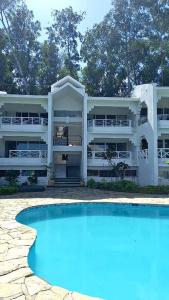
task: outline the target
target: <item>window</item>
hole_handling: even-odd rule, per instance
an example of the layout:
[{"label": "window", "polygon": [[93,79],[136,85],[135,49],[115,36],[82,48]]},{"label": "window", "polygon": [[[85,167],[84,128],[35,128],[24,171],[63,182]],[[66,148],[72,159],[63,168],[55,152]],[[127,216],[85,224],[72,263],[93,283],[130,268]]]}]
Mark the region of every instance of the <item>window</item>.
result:
[{"label": "window", "polygon": [[117,151],[126,151],[127,149],[127,144],[125,143],[118,143],[117,146]]},{"label": "window", "polygon": [[114,120],[116,120],[116,115],[107,115],[107,119]]},{"label": "window", "polygon": [[95,115],[95,119],[105,119],[105,115]]},{"label": "window", "polygon": [[115,172],[114,172],[111,170],[100,170],[100,177],[115,177]]},{"label": "window", "polygon": [[169,114],[169,108],[164,108],[164,114]]},{"label": "window", "polygon": [[97,151],[105,151],[105,143],[97,143],[96,145],[95,143],[94,150]]},{"label": "window", "polygon": [[34,174],[38,177],[46,177],[47,175],[47,170],[21,170],[21,176],[25,176],[28,177],[33,175],[31,174]]},{"label": "window", "polygon": [[163,108],[157,108],[157,114],[159,115],[163,114]]},{"label": "window", "polygon": [[137,171],[135,170],[126,170],[125,172],[125,176],[128,177],[136,177],[137,175]]},{"label": "window", "polygon": [[169,139],[166,139],[165,142],[165,148],[169,148]]},{"label": "window", "polygon": [[96,177],[100,174],[98,174],[98,170],[88,170],[87,172],[87,176],[90,176],[93,177],[91,176]]},{"label": "window", "polygon": [[163,148],[163,140],[158,140],[158,148]]},{"label": "window", "polygon": [[0,177],[5,177],[6,173],[6,171],[4,170],[0,170]]}]

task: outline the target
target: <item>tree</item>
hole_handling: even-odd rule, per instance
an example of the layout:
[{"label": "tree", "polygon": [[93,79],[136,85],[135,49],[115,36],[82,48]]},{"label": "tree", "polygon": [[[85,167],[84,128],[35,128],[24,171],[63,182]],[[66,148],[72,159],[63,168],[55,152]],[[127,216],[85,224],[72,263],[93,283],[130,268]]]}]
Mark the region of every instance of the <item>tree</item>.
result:
[{"label": "tree", "polygon": [[51,26],[47,28],[48,38],[49,43],[55,43],[60,49],[62,68],[60,75],[62,77],[66,75],[70,75],[75,78],[78,78],[78,72],[80,69],[80,57],[78,49],[78,43],[82,41],[82,34],[78,30],[78,26],[84,18],[84,12],[80,13],[74,12],[71,6],[60,11],[56,10],[52,13],[53,18],[54,22]]},{"label": "tree", "polygon": [[39,43],[37,40],[40,34],[40,24],[38,21],[34,21],[34,17],[32,11],[29,11],[25,3],[20,0],[9,1],[7,0],[2,0],[0,4],[0,21],[7,38],[8,42],[8,54],[13,65],[13,70],[15,78],[18,88],[21,93],[28,93],[26,94],[34,93],[36,89],[36,80],[37,68],[39,56]]},{"label": "tree", "polygon": [[12,66],[8,56],[6,55],[5,50],[6,52],[7,42],[6,37],[2,29],[0,31],[0,90],[3,91],[7,91],[10,93],[16,92],[16,86],[14,80],[13,82],[12,69],[13,71]]},{"label": "tree", "polygon": [[82,72],[83,82],[85,85],[89,94],[95,96],[114,96],[122,94],[125,89],[126,85],[124,81],[124,71],[119,62],[118,57],[119,39],[119,35],[117,31],[113,28],[109,22],[109,17],[107,16],[101,24],[96,25],[90,30],[86,32],[82,45],[81,51],[81,55],[86,66],[84,68]]},{"label": "tree", "polygon": [[125,175],[125,171],[128,170],[129,166],[124,162],[120,162],[116,163],[117,159],[116,161],[116,150],[115,152],[111,146],[110,144],[109,147],[108,146],[105,156],[106,160],[107,158],[108,163],[110,166],[112,170],[112,171],[115,175],[115,177],[120,177],[121,180],[124,180]]},{"label": "tree", "polygon": [[45,42],[41,44],[40,53],[40,60],[38,74],[39,94],[47,94],[50,90],[51,84],[56,82],[59,78],[61,67],[61,61],[59,53],[59,49],[57,45],[56,44],[49,41],[43,41]]}]

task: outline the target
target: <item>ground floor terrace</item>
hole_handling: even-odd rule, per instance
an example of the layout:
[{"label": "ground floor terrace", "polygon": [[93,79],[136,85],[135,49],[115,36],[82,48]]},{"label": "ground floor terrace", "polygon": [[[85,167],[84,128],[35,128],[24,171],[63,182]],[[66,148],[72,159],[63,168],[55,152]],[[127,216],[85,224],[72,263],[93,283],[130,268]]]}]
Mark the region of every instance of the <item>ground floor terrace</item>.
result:
[{"label": "ground floor terrace", "polygon": [[45,281],[36,276],[28,266],[27,257],[30,247],[34,243],[36,236],[36,232],[32,228],[22,225],[15,221],[16,215],[21,211],[26,208],[41,205],[45,205],[65,203],[90,202],[132,203],[135,204],[152,204],[169,205],[169,198],[165,197],[159,197],[151,195],[151,197],[140,195],[109,192],[94,190],[86,188],[67,189],[47,189],[45,192],[41,193],[18,194],[13,196],[5,196],[0,198],[0,270],[0,299],[7,300],[7,299],[30,300],[44,300],[48,299],[53,300],[81,300],[94,299],[90,297],[81,295],[76,292],[70,292],[64,289],[64,287],[52,286]]}]

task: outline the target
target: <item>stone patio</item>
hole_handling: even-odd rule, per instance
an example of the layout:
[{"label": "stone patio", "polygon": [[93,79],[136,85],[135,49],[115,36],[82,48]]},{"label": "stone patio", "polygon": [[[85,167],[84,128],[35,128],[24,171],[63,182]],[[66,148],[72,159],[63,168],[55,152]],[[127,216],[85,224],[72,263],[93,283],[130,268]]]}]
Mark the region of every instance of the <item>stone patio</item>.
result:
[{"label": "stone patio", "polygon": [[84,300],[95,299],[90,297],[81,295],[79,293],[67,291],[63,288],[56,286],[52,286],[38,277],[34,275],[27,262],[27,257],[30,247],[36,239],[36,231],[15,221],[16,215],[21,211],[26,208],[39,205],[51,204],[68,203],[87,201],[97,202],[128,203],[151,204],[160,204],[165,205],[169,204],[169,198],[157,196],[143,196],[130,194],[107,192],[96,190],[92,190],[85,188],[76,188],[74,189],[49,189],[42,193],[33,193],[19,194],[12,196],[5,196],[0,198],[0,300],[12,299],[19,300],[68,300]]}]

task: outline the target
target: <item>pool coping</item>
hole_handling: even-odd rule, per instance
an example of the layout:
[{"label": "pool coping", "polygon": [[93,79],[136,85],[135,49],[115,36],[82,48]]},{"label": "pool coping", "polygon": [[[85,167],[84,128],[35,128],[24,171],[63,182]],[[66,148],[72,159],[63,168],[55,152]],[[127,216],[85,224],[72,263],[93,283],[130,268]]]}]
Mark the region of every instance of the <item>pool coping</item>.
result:
[{"label": "pool coping", "polygon": [[72,292],[60,287],[51,285],[44,280],[34,274],[28,265],[27,258],[30,248],[33,244],[36,238],[36,232],[34,229],[19,223],[15,220],[16,216],[22,211],[26,209],[39,206],[64,204],[83,203],[114,203],[119,204],[160,205],[169,205],[169,198],[135,198],[123,195],[121,197],[104,199],[106,198],[86,201],[82,199],[73,199],[69,198],[65,199],[57,198],[58,199],[46,198],[30,198],[0,199],[0,299],[7,300],[7,299],[26,300],[62,300],[85,300],[100,299],[82,295],[76,292]]}]

